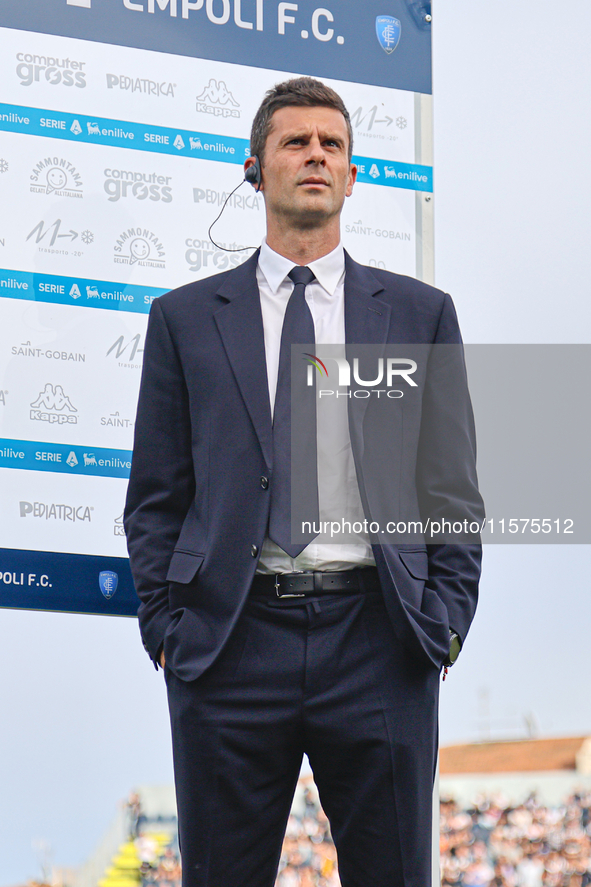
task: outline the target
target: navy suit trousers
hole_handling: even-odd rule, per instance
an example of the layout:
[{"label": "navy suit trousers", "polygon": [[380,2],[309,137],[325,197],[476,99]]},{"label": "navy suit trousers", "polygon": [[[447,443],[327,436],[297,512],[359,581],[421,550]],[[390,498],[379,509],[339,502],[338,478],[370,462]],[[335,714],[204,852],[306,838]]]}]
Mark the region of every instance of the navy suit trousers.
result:
[{"label": "navy suit trousers", "polygon": [[380,592],[299,599],[271,600],[251,596],[226,646],[209,670],[194,681],[184,682],[166,668],[172,735],[184,887],[273,887],[289,811],[304,752],[308,755],[337,850],[342,887],[428,887],[431,883],[431,804],[436,755],[439,670],[427,659],[409,653],[396,639]]}]

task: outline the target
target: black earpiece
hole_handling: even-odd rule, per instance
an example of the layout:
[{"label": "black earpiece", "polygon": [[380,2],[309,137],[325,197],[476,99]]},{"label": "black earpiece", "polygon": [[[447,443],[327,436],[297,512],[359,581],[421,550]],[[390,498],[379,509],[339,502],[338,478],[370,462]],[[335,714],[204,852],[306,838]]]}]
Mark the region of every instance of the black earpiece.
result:
[{"label": "black earpiece", "polygon": [[255,186],[256,193],[259,191],[262,183],[262,175],[260,161],[258,156],[254,155],[255,163],[245,171],[245,181]]}]

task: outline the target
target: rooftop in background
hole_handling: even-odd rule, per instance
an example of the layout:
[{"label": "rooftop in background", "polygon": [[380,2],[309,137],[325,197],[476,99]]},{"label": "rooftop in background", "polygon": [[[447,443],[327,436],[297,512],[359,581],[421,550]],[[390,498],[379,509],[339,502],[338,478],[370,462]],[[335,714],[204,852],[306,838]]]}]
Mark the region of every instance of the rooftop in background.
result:
[{"label": "rooftop in background", "polygon": [[440,772],[442,776],[454,774],[483,773],[512,773],[556,771],[575,771],[581,774],[591,774],[591,737],[580,736],[546,739],[533,739],[514,741],[498,741],[448,746],[440,749]]}]

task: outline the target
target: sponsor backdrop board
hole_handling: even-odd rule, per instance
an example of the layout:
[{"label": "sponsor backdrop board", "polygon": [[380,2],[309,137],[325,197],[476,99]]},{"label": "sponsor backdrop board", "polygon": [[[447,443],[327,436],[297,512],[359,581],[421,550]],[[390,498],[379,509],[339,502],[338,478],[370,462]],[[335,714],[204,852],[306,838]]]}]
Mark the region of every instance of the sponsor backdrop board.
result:
[{"label": "sponsor backdrop board", "polygon": [[[228,194],[242,179],[242,163],[249,154],[249,125],[266,89],[293,74],[320,76],[341,93],[352,115],[359,182],[343,213],[343,237],[346,248],[362,263],[430,279],[432,171],[430,129],[430,4],[415,0],[369,0],[365,3],[257,0],[30,0],[25,4],[5,4],[0,14],[0,79],[4,86],[0,108],[0,199],[4,208],[0,227],[0,605],[133,616],[138,606],[128,566],[122,519],[147,318],[152,300],[173,287],[238,265],[252,252],[225,252],[209,241],[208,230]],[[232,198],[212,236],[225,248],[257,247],[264,232],[264,199],[245,183]]]}]

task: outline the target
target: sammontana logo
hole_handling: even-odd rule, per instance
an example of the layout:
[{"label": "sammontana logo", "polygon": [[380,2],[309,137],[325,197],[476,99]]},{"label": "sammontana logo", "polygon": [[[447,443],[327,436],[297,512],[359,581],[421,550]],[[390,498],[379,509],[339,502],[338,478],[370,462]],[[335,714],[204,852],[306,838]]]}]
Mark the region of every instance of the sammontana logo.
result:
[{"label": "sammontana logo", "polygon": [[156,234],[147,229],[138,227],[128,229],[120,235],[115,244],[114,250],[115,254],[114,259],[115,263],[132,265],[137,264],[143,267],[165,268],[165,251],[162,243]]},{"label": "sammontana logo", "polygon": [[30,192],[39,193],[60,197],[83,198],[81,175],[73,164],[64,158],[54,156],[41,159],[35,166],[30,175]]}]

